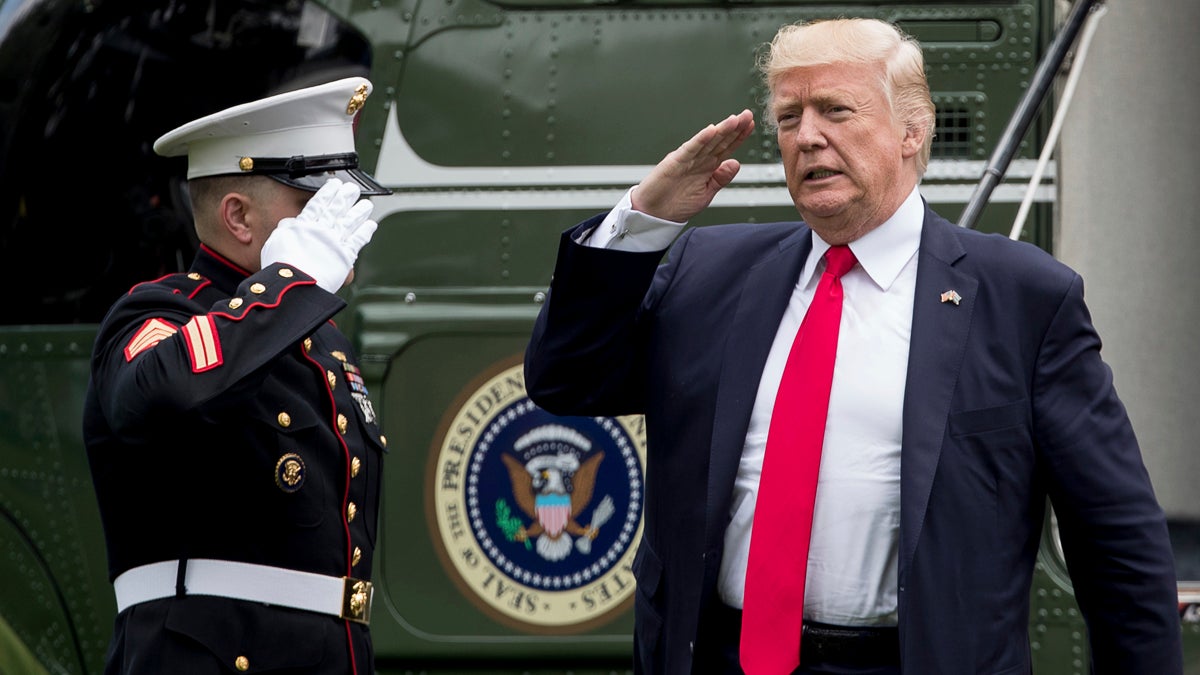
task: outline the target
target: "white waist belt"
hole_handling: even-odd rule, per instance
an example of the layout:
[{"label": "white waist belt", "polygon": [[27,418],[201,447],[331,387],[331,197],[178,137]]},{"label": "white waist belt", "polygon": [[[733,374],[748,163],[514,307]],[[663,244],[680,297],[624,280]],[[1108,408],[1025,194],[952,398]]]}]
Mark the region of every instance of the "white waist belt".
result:
[{"label": "white waist belt", "polygon": [[[185,595],[216,596],[310,611],[369,624],[373,587],[371,582],[347,577],[335,577],[263,565],[208,559],[188,559],[184,576]],[[175,596],[179,561],[173,560],[148,564],[130,569],[113,580],[118,612],[138,603]]]}]

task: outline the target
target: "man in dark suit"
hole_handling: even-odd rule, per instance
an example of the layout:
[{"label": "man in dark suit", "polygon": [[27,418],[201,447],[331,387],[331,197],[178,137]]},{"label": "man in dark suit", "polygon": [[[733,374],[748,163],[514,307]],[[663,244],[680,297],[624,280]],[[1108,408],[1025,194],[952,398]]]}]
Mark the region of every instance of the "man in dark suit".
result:
[{"label": "man in dark suit", "polygon": [[[1182,661],[1173,564],[1167,532],[1127,416],[1115,393],[1075,273],[1032,246],[957,228],[927,208],[916,189],[929,157],[934,114],[919,46],[884,22],[841,20],[781,28],[762,64],[789,190],[804,222],[680,229],[734,177],[740,165],[729,156],[754,128],[749,110],[709,126],[666,157],[615,209],[564,234],[548,301],[538,319],[526,358],[527,387],[533,400],[556,414],[645,414],[649,441],[644,533],[636,561],[635,669],[645,673],[857,673],[917,675],[1030,672],[1029,592],[1047,496],[1055,507],[1077,598],[1088,626],[1094,670],[1099,673],[1181,673]],[[828,327],[834,309],[828,357],[809,363]],[[810,469],[792,469],[795,456],[811,462]],[[678,235],[664,265],[661,254]]]},{"label": "man in dark suit", "polygon": [[137,285],[115,303],[98,330],[84,415],[84,435],[103,522],[118,611],[105,673],[135,675],[283,672],[366,674],[375,672],[369,631],[372,553],[375,544],[384,440],[349,342],[330,320],[345,304],[335,293],[352,278],[354,261],[377,227],[364,194],[388,193],[358,168],[351,125],[371,89],[365,78],[349,78],[240,105],[189,123],[159,138],[154,150],[168,156],[187,154],[189,185],[200,248],[190,270]]}]

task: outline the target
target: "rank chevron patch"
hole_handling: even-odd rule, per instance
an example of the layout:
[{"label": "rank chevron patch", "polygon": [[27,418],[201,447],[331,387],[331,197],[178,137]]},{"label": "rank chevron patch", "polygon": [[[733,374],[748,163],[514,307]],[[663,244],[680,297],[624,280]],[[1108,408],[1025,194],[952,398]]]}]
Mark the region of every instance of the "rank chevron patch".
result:
[{"label": "rank chevron patch", "polygon": [[128,363],[138,354],[157,345],[160,341],[178,332],[178,328],[170,323],[158,318],[151,318],[146,321],[130,340],[124,351]]}]

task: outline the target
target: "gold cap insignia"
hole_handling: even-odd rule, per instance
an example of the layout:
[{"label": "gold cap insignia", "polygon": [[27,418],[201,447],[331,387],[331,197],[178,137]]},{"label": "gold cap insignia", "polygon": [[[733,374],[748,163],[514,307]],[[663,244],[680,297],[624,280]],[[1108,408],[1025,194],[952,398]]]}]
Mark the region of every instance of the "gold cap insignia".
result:
[{"label": "gold cap insignia", "polygon": [[247,156],[243,156],[239,161],[239,168],[243,171],[252,171],[254,167],[254,162],[253,158]]},{"label": "gold cap insignia", "polygon": [[346,115],[352,115],[358,112],[364,105],[368,95],[368,87],[364,84],[358,86],[354,94],[351,98],[347,106],[346,111]]}]

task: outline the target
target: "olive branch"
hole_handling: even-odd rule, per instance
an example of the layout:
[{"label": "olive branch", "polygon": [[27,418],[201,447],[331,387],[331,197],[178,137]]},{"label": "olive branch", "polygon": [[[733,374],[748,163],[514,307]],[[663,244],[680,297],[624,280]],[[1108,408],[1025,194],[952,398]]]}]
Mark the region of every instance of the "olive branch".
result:
[{"label": "olive branch", "polygon": [[[508,541],[515,541],[517,533],[523,526],[519,518],[513,516],[511,509],[505,499],[501,498],[496,501],[496,524],[502,531]],[[532,546],[528,538],[523,542],[527,550],[532,550]]]}]

